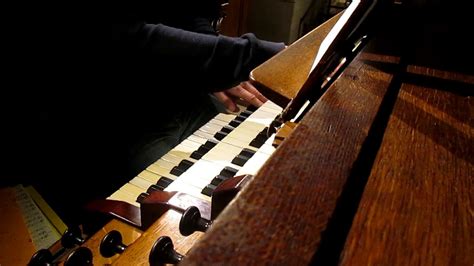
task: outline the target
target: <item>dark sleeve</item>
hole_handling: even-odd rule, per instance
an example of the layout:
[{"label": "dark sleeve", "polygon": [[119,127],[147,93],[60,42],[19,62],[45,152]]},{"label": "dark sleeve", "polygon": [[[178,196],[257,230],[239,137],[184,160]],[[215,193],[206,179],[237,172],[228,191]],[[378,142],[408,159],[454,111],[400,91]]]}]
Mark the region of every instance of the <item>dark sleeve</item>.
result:
[{"label": "dark sleeve", "polygon": [[260,40],[255,35],[250,33],[239,37],[229,37],[221,35],[215,36],[187,31],[159,24],[150,24],[142,23],[130,37],[137,41],[133,46],[146,58],[150,66],[159,67],[162,74],[166,72],[166,77],[192,79],[194,83],[198,82],[203,89],[210,91],[215,91],[229,88],[248,78],[250,71],[284,48],[285,44]]}]

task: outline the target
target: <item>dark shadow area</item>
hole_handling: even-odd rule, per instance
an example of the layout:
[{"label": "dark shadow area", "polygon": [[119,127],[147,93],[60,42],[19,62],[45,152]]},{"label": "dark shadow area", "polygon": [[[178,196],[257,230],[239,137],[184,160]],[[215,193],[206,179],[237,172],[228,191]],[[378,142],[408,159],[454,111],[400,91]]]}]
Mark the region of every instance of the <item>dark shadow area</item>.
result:
[{"label": "dark shadow area", "polygon": [[356,213],[372,168],[374,162],[379,149],[391,114],[397,99],[401,84],[403,65],[400,64],[381,103],[380,110],[378,111],[373,123],[370,128],[367,137],[361,147],[360,151],[339,199],[333,214],[329,221],[328,226],[322,235],[320,245],[311,262],[312,265],[337,265],[347,237],[351,228],[352,222]]},{"label": "dark shadow area", "polygon": [[[468,133],[460,131],[460,130],[430,114],[409,102],[399,99],[397,100],[397,108],[393,115],[413,128],[414,130],[423,134],[434,142],[448,150],[458,158],[462,159],[474,165],[474,141],[473,136]],[[427,99],[427,104],[434,104],[429,101],[431,100],[439,102],[440,98],[431,98]],[[470,106],[465,106],[466,111]],[[467,113],[465,117],[470,117]],[[463,109],[460,105],[458,108]]]},{"label": "dark shadow area", "polygon": [[445,79],[423,75],[410,73],[406,73],[404,80],[404,83],[412,84],[418,86],[426,87],[438,90],[449,92],[463,97],[470,96],[474,96],[474,84],[472,84],[465,82]]}]

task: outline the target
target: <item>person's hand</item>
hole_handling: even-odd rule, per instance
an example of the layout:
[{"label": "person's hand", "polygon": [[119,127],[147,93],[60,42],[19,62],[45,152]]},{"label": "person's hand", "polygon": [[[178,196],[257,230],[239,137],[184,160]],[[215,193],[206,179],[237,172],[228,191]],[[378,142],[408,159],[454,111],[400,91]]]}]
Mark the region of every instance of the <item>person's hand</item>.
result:
[{"label": "person's hand", "polygon": [[216,98],[226,107],[226,109],[232,112],[238,112],[238,107],[236,104],[236,99],[241,99],[246,102],[256,107],[259,107],[269,99],[264,96],[249,82],[245,81],[236,86],[226,90],[218,92],[213,93]]}]

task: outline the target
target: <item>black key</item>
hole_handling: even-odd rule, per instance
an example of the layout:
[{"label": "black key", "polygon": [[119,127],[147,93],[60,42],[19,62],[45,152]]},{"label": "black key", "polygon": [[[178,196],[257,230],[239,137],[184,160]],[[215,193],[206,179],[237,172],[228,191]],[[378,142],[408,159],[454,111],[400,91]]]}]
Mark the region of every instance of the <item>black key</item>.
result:
[{"label": "black key", "polygon": [[253,139],[250,143],[249,146],[255,147],[256,148],[260,148],[265,142],[264,140],[263,142],[257,139]]},{"label": "black key", "polygon": [[156,185],[159,189],[164,190],[167,186],[173,182],[173,180],[166,177],[162,177],[157,181]]},{"label": "black key", "polygon": [[236,156],[232,161],[233,164],[240,166],[242,166],[248,161],[249,157],[246,157],[240,154]]},{"label": "black key", "polygon": [[228,133],[227,133],[220,131],[218,132],[213,136],[217,139],[220,140],[221,140],[226,136],[227,136]]},{"label": "black key", "polygon": [[217,145],[218,142],[214,140],[210,139],[212,140],[207,140],[205,144],[203,144],[203,146],[209,149],[213,148],[216,144]]},{"label": "black key", "polygon": [[176,166],[171,169],[170,173],[177,176],[181,175],[184,172],[190,167],[191,167],[193,163],[189,161],[185,160],[183,160]]},{"label": "black key", "polygon": [[194,163],[188,160],[184,159],[179,163],[179,165],[178,166],[181,171],[182,168],[183,172],[190,168]]},{"label": "black key", "polygon": [[236,127],[242,123],[242,121],[232,120],[233,121],[229,122],[229,125],[235,128]]},{"label": "black key", "polygon": [[147,193],[150,194],[155,191],[160,191],[164,190],[162,189],[156,185],[152,185],[147,189]]},{"label": "black key", "polygon": [[176,166],[172,168],[170,172],[170,174],[172,174],[176,176],[180,176],[184,171],[182,170],[177,166]]},{"label": "black key", "polygon": [[253,147],[260,148],[265,142],[268,138],[268,135],[267,137],[266,132],[264,133],[260,132],[252,141],[249,145]]},{"label": "black key", "polygon": [[222,182],[225,180],[229,179],[230,178],[221,175],[217,175],[211,182],[211,184],[217,186]]},{"label": "black key", "polygon": [[244,116],[238,115],[240,116],[238,116],[235,118],[233,119],[240,122],[241,122],[245,120],[247,118]]},{"label": "black key", "polygon": [[142,193],[137,197],[136,202],[141,203],[142,203],[145,198],[150,194],[144,192]]},{"label": "black key", "polygon": [[256,152],[252,150],[247,148],[244,148],[240,153],[240,155],[242,155],[249,158],[252,157],[255,153]]},{"label": "black key", "polygon": [[204,154],[201,153],[197,151],[194,151],[191,155],[190,157],[197,160],[201,159],[201,158]]},{"label": "black key", "polygon": [[220,172],[220,176],[221,175],[228,178],[235,176],[235,175],[238,171],[237,169],[227,166]]},{"label": "black key", "polygon": [[243,117],[247,118],[254,112],[247,110],[244,111],[239,114],[239,116],[243,116]]},{"label": "black key", "polygon": [[225,126],[219,131],[226,133],[230,133],[234,128],[229,126]]},{"label": "black key", "polygon": [[208,153],[207,152],[211,149],[207,147],[206,147],[203,145],[201,145],[196,151],[202,154]]},{"label": "black key", "polygon": [[265,133],[260,132],[255,138],[259,140],[260,141],[261,141],[265,142],[268,138],[268,137],[265,131]]},{"label": "black key", "polygon": [[264,138],[258,137],[256,137],[252,140],[255,141],[257,143],[258,143],[259,146],[262,146],[266,141],[266,139]]},{"label": "black key", "polygon": [[211,184],[208,185],[203,189],[201,193],[208,196],[212,196],[213,191],[216,189],[216,186],[215,186]]}]

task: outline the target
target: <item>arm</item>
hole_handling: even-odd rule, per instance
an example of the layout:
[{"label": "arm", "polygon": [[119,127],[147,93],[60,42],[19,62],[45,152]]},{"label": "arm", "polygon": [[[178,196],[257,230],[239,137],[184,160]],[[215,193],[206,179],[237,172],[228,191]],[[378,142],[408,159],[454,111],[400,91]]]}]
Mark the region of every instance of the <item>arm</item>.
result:
[{"label": "arm", "polygon": [[222,36],[213,36],[186,31],[159,24],[149,24],[143,23],[134,34],[137,39],[136,48],[140,50],[148,59],[162,67],[172,76],[178,75],[192,78],[207,90],[213,91],[231,87],[246,79],[251,70],[284,48],[284,43],[276,43],[259,40],[252,34],[247,34],[237,38]]},{"label": "arm", "polygon": [[284,48],[284,43],[276,43],[259,40],[252,34],[247,34],[237,38],[233,37],[217,36],[196,33],[166,26],[161,24],[147,24],[142,22],[122,26],[116,37],[115,42],[121,45],[126,42],[126,49],[138,55],[147,68],[158,70],[161,77],[168,79],[179,77],[186,77],[205,91],[213,91],[234,86],[247,78],[251,70]]}]

